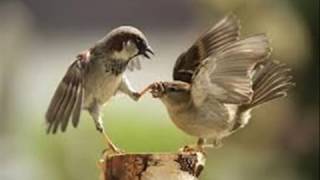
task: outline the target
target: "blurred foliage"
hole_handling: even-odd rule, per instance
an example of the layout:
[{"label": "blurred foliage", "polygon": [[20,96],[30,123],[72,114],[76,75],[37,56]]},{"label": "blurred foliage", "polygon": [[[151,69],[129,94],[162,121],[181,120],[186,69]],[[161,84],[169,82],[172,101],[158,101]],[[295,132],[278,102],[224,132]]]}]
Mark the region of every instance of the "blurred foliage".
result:
[{"label": "blurred foliage", "polygon": [[[78,129],[69,128],[68,132],[54,136],[46,136],[44,130],[44,113],[52,92],[61,77],[74,54],[80,51],[99,37],[101,28],[113,24],[126,23],[145,27],[157,49],[157,61],[151,62],[149,67],[145,61],[143,72],[147,76],[141,77],[132,78],[140,88],[151,81],[169,77],[173,62],[178,53],[196,38],[197,34],[231,11],[239,16],[243,26],[242,31],[244,35],[265,32],[272,40],[272,45],[274,49],[273,58],[283,61],[292,66],[297,86],[287,98],[262,107],[255,111],[251,122],[244,130],[225,140],[223,148],[209,150],[207,165],[201,179],[213,180],[235,179],[239,180],[258,179],[278,180],[319,179],[319,0],[268,0],[239,0],[159,1],[150,2],[146,0],[133,3],[128,0],[114,1],[78,1],[74,0],[60,1],[20,0],[0,2],[0,125],[0,179],[44,179],[48,180],[97,179],[99,171],[95,165],[105,147],[103,139],[95,130],[93,123],[85,111],[82,116],[80,125]],[[121,148],[131,152],[144,152],[175,151],[184,145],[195,142],[195,138],[190,137],[179,130],[172,124],[163,105],[147,96],[138,103],[133,102],[127,98],[116,98],[106,106],[104,120],[108,132],[116,144]]]}]

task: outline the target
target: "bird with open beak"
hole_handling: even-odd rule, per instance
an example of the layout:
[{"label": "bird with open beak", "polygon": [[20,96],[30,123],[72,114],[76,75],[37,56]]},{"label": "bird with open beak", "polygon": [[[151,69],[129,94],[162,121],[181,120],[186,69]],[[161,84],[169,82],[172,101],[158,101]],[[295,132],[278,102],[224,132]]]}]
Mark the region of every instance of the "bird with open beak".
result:
[{"label": "bird with open beak", "polygon": [[[240,39],[240,23],[235,15],[228,15],[203,34],[198,39],[189,49],[178,57],[173,70],[173,77],[174,81],[168,82],[156,82],[147,87],[143,92],[144,93],[151,89],[152,96],[160,99],[166,107],[171,119],[176,126],[188,134],[199,138],[196,147],[201,150],[208,145],[214,145],[217,147],[220,143],[221,139],[230,135],[247,124],[250,118],[250,114],[251,110],[259,105],[287,95],[287,91],[294,85],[288,69],[284,64],[274,61],[270,58],[271,50],[267,37],[263,34],[254,35],[246,38]],[[206,143],[206,139],[214,139],[212,143]]]},{"label": "bird with open beak", "polygon": [[140,99],[140,94],[133,89],[124,73],[129,63],[137,57],[141,55],[149,59],[153,51],[148,42],[144,34],[136,28],[129,26],[122,26],[113,30],[109,33],[92,47],[77,56],[76,60],[70,65],[65,75],[56,90],[51,101],[46,114],[47,133],[55,134],[59,129],[63,132],[66,130],[70,120],[73,126],[77,127],[80,119],[80,115],[82,110],[88,111],[94,121],[97,130],[104,135],[111,150],[115,152],[119,152],[118,148],[114,145],[104,129],[102,121],[102,107],[107,103],[109,99],[119,91],[125,93],[134,100]]}]

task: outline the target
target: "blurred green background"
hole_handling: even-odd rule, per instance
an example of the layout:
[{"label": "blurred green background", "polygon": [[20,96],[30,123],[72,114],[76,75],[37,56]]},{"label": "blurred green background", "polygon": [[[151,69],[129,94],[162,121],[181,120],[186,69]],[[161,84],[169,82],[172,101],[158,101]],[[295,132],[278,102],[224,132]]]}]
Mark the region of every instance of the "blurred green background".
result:
[{"label": "blurred green background", "polygon": [[[113,28],[122,25],[134,25],[144,31],[156,53],[153,61],[142,60],[143,71],[128,72],[128,76],[136,89],[141,89],[146,85],[154,81],[171,79],[171,71],[176,57],[184,50],[189,47],[199,34],[212,25],[220,18],[232,11],[241,18],[243,35],[264,32],[271,38],[275,58],[292,66],[297,86],[288,97],[263,106],[254,112],[252,120],[247,127],[225,140],[222,148],[208,151],[207,167],[201,176],[201,180],[299,180],[319,179],[319,0],[228,0],[160,0],[156,1],[144,0],[120,0],[116,1],[102,0],[23,0],[0,0],[0,162],[0,180],[16,180],[20,179],[31,180],[77,180],[98,179],[99,171],[95,165],[105,146],[87,113],[83,113],[79,129],[69,128],[67,133],[54,136],[45,134],[44,114],[50,99],[57,85],[69,64],[74,60],[77,53],[89,47]],[[116,144],[121,148],[132,152],[149,151],[175,151],[183,145],[195,142],[194,138],[188,136],[176,128],[171,122],[162,104],[148,95],[143,98],[137,103],[122,95],[118,95],[105,108],[104,122],[107,130]]]}]

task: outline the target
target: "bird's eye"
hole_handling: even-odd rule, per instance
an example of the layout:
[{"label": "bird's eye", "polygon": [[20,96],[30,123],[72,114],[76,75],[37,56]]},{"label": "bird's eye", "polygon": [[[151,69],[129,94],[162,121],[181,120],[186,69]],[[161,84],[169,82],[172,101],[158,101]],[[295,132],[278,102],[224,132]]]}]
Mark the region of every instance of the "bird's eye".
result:
[{"label": "bird's eye", "polygon": [[138,38],[137,40],[136,38],[136,44],[140,47],[142,48],[144,45],[144,41],[143,43],[142,39]]}]

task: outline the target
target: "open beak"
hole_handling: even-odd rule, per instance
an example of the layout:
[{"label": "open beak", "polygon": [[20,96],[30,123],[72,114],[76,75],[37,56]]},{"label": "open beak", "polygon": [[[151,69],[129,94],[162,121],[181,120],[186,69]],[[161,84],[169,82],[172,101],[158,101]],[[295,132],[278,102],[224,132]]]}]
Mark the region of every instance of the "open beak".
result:
[{"label": "open beak", "polygon": [[142,55],[147,58],[150,59],[150,55],[147,53],[151,53],[149,54],[154,55],[154,53],[151,47],[149,46],[142,52],[141,53]]}]

